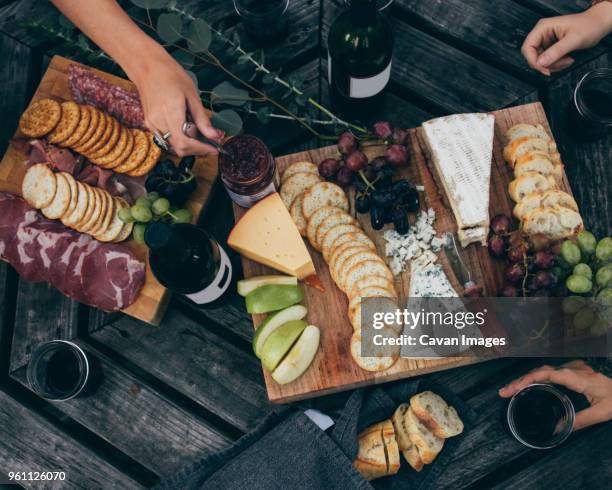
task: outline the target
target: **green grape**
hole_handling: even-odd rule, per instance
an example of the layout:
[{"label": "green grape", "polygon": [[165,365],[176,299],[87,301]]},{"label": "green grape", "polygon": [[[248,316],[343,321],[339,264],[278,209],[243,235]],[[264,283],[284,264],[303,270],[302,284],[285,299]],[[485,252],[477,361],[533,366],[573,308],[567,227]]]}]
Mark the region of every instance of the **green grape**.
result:
[{"label": "green grape", "polygon": [[577,296],[570,296],[563,299],[562,306],[563,312],[567,314],[574,314],[576,313],[585,306],[586,302],[584,298]]},{"label": "green grape", "polygon": [[151,206],[151,200],[144,196],[140,196],[136,201],[135,206],[139,206],[147,208],[150,208]]},{"label": "green grape", "polygon": [[587,278],[581,275],[572,274],[567,278],[566,282],[566,286],[572,293],[582,294],[590,292],[592,288],[592,282]]},{"label": "green grape", "polygon": [[158,192],[151,192],[147,194],[147,199],[152,202],[155,202],[158,198],[159,200],[160,196]]},{"label": "green grape", "polygon": [[603,305],[608,306],[612,306],[612,288],[604,288],[598,293],[597,298],[598,302]]},{"label": "green grape", "polygon": [[179,209],[173,213],[174,215],[175,222],[180,223],[190,223],[192,218],[192,216],[191,212],[187,209]]},{"label": "green grape", "polygon": [[132,216],[131,209],[127,207],[120,209],[118,213],[118,216],[121,221],[125,223],[129,223],[134,221],[134,217]]},{"label": "green grape", "polygon": [[595,278],[597,285],[601,287],[612,287],[612,264],[607,264],[599,269],[596,273]]},{"label": "green grape", "polygon": [[571,266],[578,264],[581,260],[581,255],[580,248],[574,243],[568,240],[562,244],[560,253],[565,262]]},{"label": "green grape", "polygon": [[590,280],[592,280],[593,274],[591,269],[588,265],[583,263],[580,263],[575,266],[573,270],[573,274],[578,275],[584,276]]},{"label": "green grape", "polygon": [[584,330],[591,326],[596,321],[596,317],[595,313],[592,309],[588,308],[583,308],[574,315],[573,321],[573,325],[579,330]]},{"label": "green grape", "polygon": [[146,225],[142,223],[138,223],[136,224],[135,224],[132,232],[134,240],[138,243],[142,244],[145,243],[144,238],[145,233]]},{"label": "green grape", "polygon": [[592,325],[589,330],[589,334],[592,336],[597,336],[606,335],[608,329],[610,325],[610,319],[606,320],[606,319],[598,316],[595,321]]},{"label": "green grape", "polygon": [[131,209],[131,213],[135,220],[141,223],[145,223],[149,222],[152,218],[152,213],[150,209],[146,207],[140,205],[136,205]]},{"label": "green grape", "polygon": [[168,211],[170,207],[170,203],[168,199],[164,198],[158,198],[153,202],[152,206],[152,210],[155,215],[160,216],[164,214]]},{"label": "green grape", "polygon": [[596,252],[596,256],[600,261],[605,262],[612,261],[612,237],[605,237],[597,243]]},{"label": "green grape", "polygon": [[587,255],[592,255],[595,251],[597,243],[596,237],[591,233],[587,231],[582,231],[578,234],[577,239],[578,245],[582,252]]}]

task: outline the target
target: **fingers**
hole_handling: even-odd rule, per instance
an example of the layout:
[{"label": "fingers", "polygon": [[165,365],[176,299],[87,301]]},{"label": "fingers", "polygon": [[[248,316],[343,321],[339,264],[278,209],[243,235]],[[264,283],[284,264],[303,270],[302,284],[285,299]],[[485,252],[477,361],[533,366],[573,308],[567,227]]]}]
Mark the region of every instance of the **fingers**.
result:
[{"label": "fingers", "polygon": [[554,72],[558,72],[566,69],[574,63],[575,61],[572,57],[566,56],[549,66],[550,71],[554,73]]},{"label": "fingers", "polygon": [[529,65],[532,69],[536,70],[545,75],[550,75],[550,70],[538,64],[538,58],[542,50],[547,46],[546,42],[550,36],[548,24],[545,19],[538,22],[534,28],[530,32],[525,39],[521,48],[521,52]]},{"label": "fingers", "polygon": [[543,366],[534,370],[522,377],[512,382],[499,390],[499,396],[506,398],[512,396],[526,387],[531,384],[538,383],[550,383],[562,385],[570,389],[579,393],[583,393],[585,386],[584,381],[577,371],[569,367],[563,367],[559,369],[555,369],[550,366]]},{"label": "fingers", "polygon": [[612,416],[611,409],[602,403],[600,404],[596,404],[577,413],[575,418],[574,431],[580,430],[589,426],[609,420]]},{"label": "fingers", "polygon": [[547,69],[551,67],[554,63],[558,62],[569,53],[578,48],[578,41],[572,34],[568,34],[564,37],[563,37],[557,42],[545,50],[537,59],[537,64]]},{"label": "fingers", "polygon": [[194,122],[201,133],[208,138],[220,142],[224,136],[224,132],[213,127],[199,98],[196,95],[188,97],[187,101],[189,110]]},{"label": "fingers", "polygon": [[218,153],[216,149],[210,145],[204,144],[196,139],[187,137],[183,132],[182,128],[185,121],[186,109],[185,98],[179,98],[180,102],[176,103],[170,108],[166,108],[166,122],[168,126],[168,130],[171,134],[169,141],[173,150],[178,156],[214,154]]}]

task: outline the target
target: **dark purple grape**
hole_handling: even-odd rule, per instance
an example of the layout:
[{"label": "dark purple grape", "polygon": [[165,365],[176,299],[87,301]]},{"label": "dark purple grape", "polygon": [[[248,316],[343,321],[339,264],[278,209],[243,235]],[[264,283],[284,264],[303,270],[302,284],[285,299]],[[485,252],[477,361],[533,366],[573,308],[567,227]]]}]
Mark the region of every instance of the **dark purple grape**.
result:
[{"label": "dark purple grape", "polygon": [[351,153],[356,150],[358,146],[356,137],[352,133],[347,131],[347,132],[342,133],[339,137],[337,145],[339,150],[343,155],[347,155]]},{"label": "dark purple grape", "polygon": [[360,195],[362,196],[357,197],[355,203],[357,212],[362,213],[367,213],[370,209],[370,200],[369,196],[365,195]]},{"label": "dark purple grape", "polygon": [[406,211],[400,207],[396,207],[398,208],[394,208],[392,216],[393,218],[393,223],[396,231],[401,235],[408,233],[409,229],[409,225],[408,216]]},{"label": "dark purple grape", "polygon": [[367,185],[365,181],[359,176],[358,175],[355,179],[353,184],[356,191],[362,193],[366,191],[367,187]]},{"label": "dark purple grape", "polygon": [[498,295],[500,297],[517,297],[518,295],[518,291],[516,287],[511,285],[505,285],[499,290]]},{"label": "dark purple grape", "polygon": [[394,144],[389,147],[385,152],[385,157],[388,163],[395,166],[403,166],[408,164],[409,155],[406,147],[402,145],[398,145]]},{"label": "dark purple grape", "polygon": [[408,134],[406,130],[400,128],[396,128],[394,129],[393,130],[392,137],[392,141],[394,144],[403,145],[406,143],[407,137]]},{"label": "dark purple grape", "polygon": [[538,289],[531,293],[531,296],[536,297],[547,297],[551,295],[550,291],[547,289]]},{"label": "dark purple grape", "polygon": [[504,257],[505,253],[505,241],[501,236],[493,234],[489,237],[488,242],[488,248],[489,252],[493,257],[500,258]]},{"label": "dark purple grape", "polygon": [[373,229],[378,230],[382,229],[385,223],[385,209],[377,206],[372,206],[370,210],[371,225]]},{"label": "dark purple grape", "polygon": [[418,192],[414,187],[412,187],[405,198],[405,203],[408,211],[413,213],[418,211],[420,207],[420,200]]},{"label": "dark purple grape", "polygon": [[318,166],[318,170],[320,175],[327,180],[331,180],[335,177],[338,172],[340,168],[340,163],[338,160],[331,158],[327,158],[320,162]]},{"label": "dark purple grape", "polygon": [[496,234],[505,234],[509,232],[511,225],[511,221],[509,217],[503,214],[497,214],[491,221],[491,230]]},{"label": "dark purple grape", "polygon": [[385,224],[393,223],[394,212],[394,208],[392,207],[388,207],[384,208],[384,212],[385,210],[384,218]]},{"label": "dark purple grape", "polygon": [[505,271],[505,276],[508,281],[513,284],[516,284],[522,281],[525,276],[526,272],[524,265],[520,263],[515,263],[508,266]]},{"label": "dark purple grape", "polygon": [[534,279],[535,285],[539,288],[551,288],[555,286],[557,281],[555,275],[548,271],[539,271],[535,274]]},{"label": "dark purple grape", "polygon": [[382,156],[376,156],[371,162],[372,168],[376,171],[378,171],[383,168],[387,166],[387,160]]},{"label": "dark purple grape", "polygon": [[394,182],[393,181],[392,190],[397,196],[401,196],[406,195],[409,193],[412,188],[412,186],[408,180],[402,179],[403,180],[398,180]]},{"label": "dark purple grape", "polygon": [[519,242],[509,248],[507,252],[508,260],[513,263],[523,262],[525,258],[528,251],[527,245],[523,242]]},{"label": "dark purple grape", "polygon": [[389,190],[380,190],[378,189],[372,193],[372,203],[376,206],[383,207],[388,207],[392,205],[395,201],[395,196],[393,192]]},{"label": "dark purple grape", "polygon": [[367,157],[362,151],[356,150],[349,154],[346,159],[346,167],[352,171],[356,172],[363,169],[367,165],[368,161]]},{"label": "dark purple grape", "polygon": [[376,172],[371,164],[368,164],[362,171],[365,178],[370,182],[372,182],[376,177]]},{"label": "dark purple grape", "polygon": [[353,181],[354,176],[354,172],[345,166],[341,167],[336,175],[336,181],[339,185],[344,186],[349,186]]},{"label": "dark purple grape", "polygon": [[549,269],[553,266],[555,262],[555,258],[553,254],[550,250],[545,249],[537,252],[534,257],[534,264],[540,269]]},{"label": "dark purple grape", "polygon": [[392,186],[392,178],[391,176],[387,176],[381,175],[383,176],[379,176],[378,180],[376,182],[375,186],[376,190],[389,190]]},{"label": "dark purple grape", "polygon": [[375,134],[380,138],[384,140],[388,140],[393,135],[393,129],[388,121],[381,121],[374,123],[373,128]]}]

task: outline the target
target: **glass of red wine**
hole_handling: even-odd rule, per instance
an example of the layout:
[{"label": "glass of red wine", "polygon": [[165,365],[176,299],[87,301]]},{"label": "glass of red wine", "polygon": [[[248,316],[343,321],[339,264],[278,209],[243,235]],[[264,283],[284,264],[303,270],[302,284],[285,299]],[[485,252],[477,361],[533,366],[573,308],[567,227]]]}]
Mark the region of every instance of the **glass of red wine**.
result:
[{"label": "glass of red wine", "polygon": [[567,439],[572,432],[575,419],[575,409],[569,397],[555,386],[547,384],[532,384],[515,394],[511,399],[507,408],[507,422],[512,435],[525,446],[535,449],[548,449],[558,446]]},{"label": "glass of red wine", "polygon": [[605,137],[612,129],[612,68],[599,68],[585,74],[576,86],[569,107],[567,121],[567,129],[569,134],[577,140],[586,141],[593,141]]},{"label": "glass of red wine", "polygon": [[34,351],[28,365],[26,375],[32,390],[40,396],[51,401],[64,401],[72,399],[85,393],[85,389],[92,378],[93,368],[92,358],[79,346],[72,342],[61,340],[53,340],[39,345]]},{"label": "glass of red wine", "polygon": [[234,0],[235,9],[242,19],[246,32],[252,37],[254,41],[260,44],[268,44],[274,41],[278,41],[286,33],[287,21],[287,17],[286,13],[289,4],[289,0]]}]

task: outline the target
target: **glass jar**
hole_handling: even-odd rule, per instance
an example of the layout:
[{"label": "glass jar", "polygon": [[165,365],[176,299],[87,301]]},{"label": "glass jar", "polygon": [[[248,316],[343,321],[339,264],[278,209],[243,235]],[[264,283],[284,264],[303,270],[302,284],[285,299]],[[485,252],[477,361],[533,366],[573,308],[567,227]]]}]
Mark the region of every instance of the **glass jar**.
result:
[{"label": "glass jar", "polygon": [[247,33],[257,42],[261,44],[268,44],[278,40],[285,35],[287,26],[287,17],[286,13],[289,5],[289,0],[234,0],[234,6],[237,12],[243,20],[244,27]]},{"label": "glass jar", "polygon": [[277,169],[275,160],[266,145],[257,137],[245,134],[236,136],[225,142],[222,147],[223,151],[219,156],[219,168],[221,179],[231,199],[239,205],[248,208],[264,197],[276,191],[276,177]]},{"label": "glass jar", "polygon": [[576,139],[584,141],[593,141],[606,136],[612,126],[612,68],[599,68],[585,74],[576,86],[568,109],[567,126],[568,135]]}]

